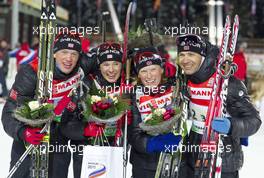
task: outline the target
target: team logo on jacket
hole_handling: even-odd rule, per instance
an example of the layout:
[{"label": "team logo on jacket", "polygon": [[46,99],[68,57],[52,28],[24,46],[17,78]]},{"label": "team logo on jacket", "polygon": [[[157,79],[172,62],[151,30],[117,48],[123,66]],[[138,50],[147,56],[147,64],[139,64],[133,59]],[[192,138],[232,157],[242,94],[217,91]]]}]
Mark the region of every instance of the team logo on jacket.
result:
[{"label": "team logo on jacket", "polygon": [[144,112],[151,111],[151,109],[149,105],[153,106],[153,103],[155,103],[158,107],[159,108],[163,107],[166,103],[167,105],[170,104],[172,101],[172,93],[171,93],[164,95],[158,98],[154,98],[147,96],[142,96],[139,101],[140,105],[139,103],[139,110],[140,112]]},{"label": "team logo on jacket", "polygon": [[56,95],[56,94],[63,93],[72,89],[73,87],[77,86],[78,83],[80,79],[80,74],[78,74],[76,75],[65,81],[63,81],[58,83],[54,83],[53,86],[53,94]]},{"label": "team logo on jacket", "polygon": [[172,92],[170,91],[165,93],[164,94],[164,95],[157,97],[150,96],[148,95],[144,95],[140,97],[137,105],[138,107],[139,113],[140,111],[142,122],[151,112],[151,108],[150,106],[158,108],[161,108],[165,106],[166,105],[170,105],[172,102]]},{"label": "team logo on jacket", "polygon": [[209,100],[212,93],[212,89],[210,88],[196,88],[190,87],[191,93],[191,98],[194,99],[198,99]]}]

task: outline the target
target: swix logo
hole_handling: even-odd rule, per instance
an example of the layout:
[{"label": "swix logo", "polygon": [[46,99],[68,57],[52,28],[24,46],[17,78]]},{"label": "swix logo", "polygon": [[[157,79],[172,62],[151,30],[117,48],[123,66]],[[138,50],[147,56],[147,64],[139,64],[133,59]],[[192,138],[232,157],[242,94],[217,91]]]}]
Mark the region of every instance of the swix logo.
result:
[{"label": "swix logo", "polygon": [[170,93],[168,94],[158,98],[151,98],[148,96],[143,96],[140,98],[139,111],[142,112],[146,112],[151,110],[150,106],[149,105],[153,106],[152,102],[153,103],[154,101],[157,105],[159,109],[160,108],[164,106],[166,103],[167,105],[171,104],[172,100],[172,93]]},{"label": "swix logo", "polygon": [[214,83],[214,77],[211,77],[208,82],[207,86],[210,87],[212,87]]},{"label": "swix logo", "polygon": [[55,94],[67,91],[71,89],[78,84],[78,83],[80,79],[80,74],[79,74],[77,75],[76,75],[66,81],[61,82],[56,84],[54,84],[53,90],[53,94]]}]

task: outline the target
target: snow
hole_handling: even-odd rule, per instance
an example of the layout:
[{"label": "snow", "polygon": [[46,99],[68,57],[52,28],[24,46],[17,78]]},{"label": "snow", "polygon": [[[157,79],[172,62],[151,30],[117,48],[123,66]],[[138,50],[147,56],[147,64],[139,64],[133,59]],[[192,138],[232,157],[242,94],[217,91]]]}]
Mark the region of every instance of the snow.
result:
[{"label": "snow", "polygon": [[[251,177],[253,176],[251,175],[256,175],[256,171],[258,171],[262,169],[263,161],[263,156],[261,156],[264,149],[264,128],[262,125],[260,129],[260,130],[254,135],[249,138],[249,146],[247,147],[243,147],[244,153],[244,165],[240,172],[240,178],[246,178]],[[0,177],[6,177],[8,173],[9,167],[12,142],[12,138],[10,137],[5,133],[1,123],[0,130],[1,145],[0,150]],[[263,121],[264,119],[264,98],[262,98],[262,100],[258,103],[257,104],[258,108],[261,109],[260,114],[262,118]],[[131,178],[131,166],[132,165],[128,164],[127,174],[127,178]],[[68,178],[73,178],[72,163],[70,166]],[[3,104],[0,104],[0,113],[2,113]],[[257,177],[258,176],[254,176],[252,177]]]}]

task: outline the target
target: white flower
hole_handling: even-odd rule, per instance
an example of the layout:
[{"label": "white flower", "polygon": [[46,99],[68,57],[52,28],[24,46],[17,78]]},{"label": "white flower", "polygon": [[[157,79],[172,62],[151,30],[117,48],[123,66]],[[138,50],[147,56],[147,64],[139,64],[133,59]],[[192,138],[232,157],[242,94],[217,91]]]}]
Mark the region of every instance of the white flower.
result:
[{"label": "white flower", "polygon": [[161,112],[163,115],[166,111],[166,109],[164,108],[163,109],[162,107]]},{"label": "white flower", "polygon": [[154,110],[154,114],[158,116],[159,116],[163,115],[166,111],[166,109],[162,108],[158,108]]},{"label": "white flower", "polygon": [[31,111],[38,109],[40,107],[40,103],[37,101],[31,101],[28,103],[28,107],[29,106]]},{"label": "white flower", "polygon": [[91,101],[92,105],[94,103],[96,103],[102,100],[102,98],[96,95],[92,95],[91,97]]},{"label": "white flower", "polygon": [[152,114],[150,114],[146,116],[144,120],[144,122],[148,122],[147,121],[152,119]]}]

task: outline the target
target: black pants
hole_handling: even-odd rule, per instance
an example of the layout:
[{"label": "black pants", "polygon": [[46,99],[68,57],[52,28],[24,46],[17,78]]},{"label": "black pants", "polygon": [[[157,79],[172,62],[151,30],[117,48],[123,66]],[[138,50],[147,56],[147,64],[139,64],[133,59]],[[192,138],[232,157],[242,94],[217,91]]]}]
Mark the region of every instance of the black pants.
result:
[{"label": "black pants", "polygon": [[154,178],[155,176],[155,174],[156,170],[149,170],[137,167],[134,167],[133,165],[132,170],[132,177],[135,178]]},{"label": "black pants", "polygon": [[[180,169],[179,178],[194,178],[194,169],[192,168],[188,165],[183,162],[181,165]],[[222,172],[221,174],[221,178],[239,178],[239,174],[238,171],[234,171],[236,172]]]}]

